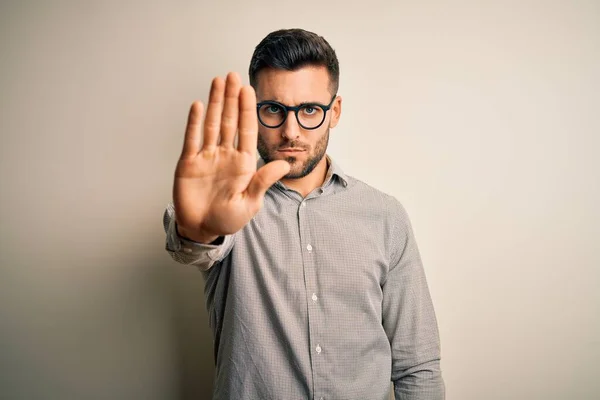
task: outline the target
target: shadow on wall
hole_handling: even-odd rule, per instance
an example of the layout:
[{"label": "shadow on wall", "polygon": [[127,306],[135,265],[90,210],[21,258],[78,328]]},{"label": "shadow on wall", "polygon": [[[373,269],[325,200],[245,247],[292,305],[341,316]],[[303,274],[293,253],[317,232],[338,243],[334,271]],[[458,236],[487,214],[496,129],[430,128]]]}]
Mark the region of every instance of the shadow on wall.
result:
[{"label": "shadow on wall", "polygon": [[192,266],[180,265],[174,262],[160,268],[172,268],[172,274],[170,298],[172,307],[172,326],[174,338],[174,350],[178,369],[179,399],[184,400],[212,399],[212,393],[214,374],[213,342],[212,334],[208,325],[208,320],[204,297],[204,282],[201,272]]},{"label": "shadow on wall", "polygon": [[158,246],[148,251],[156,241],[145,242],[137,237],[141,247],[121,254],[110,254],[108,249],[87,249],[86,255],[67,251],[61,252],[66,259],[32,265],[23,257],[11,265],[11,284],[4,287],[2,294],[11,300],[3,303],[0,336],[0,399],[90,399],[202,400],[211,398],[214,369],[212,338],[208,325],[203,291],[204,283],[202,275],[196,268],[177,264]]}]

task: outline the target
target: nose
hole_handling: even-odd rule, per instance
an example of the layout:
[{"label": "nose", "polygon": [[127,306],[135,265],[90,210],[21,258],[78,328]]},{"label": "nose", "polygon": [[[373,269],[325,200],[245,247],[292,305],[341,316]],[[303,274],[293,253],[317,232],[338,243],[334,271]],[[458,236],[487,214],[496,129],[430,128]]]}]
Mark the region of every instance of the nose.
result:
[{"label": "nose", "polygon": [[294,111],[290,110],[286,119],[284,123],[281,128],[282,130],[282,137],[292,140],[299,138],[300,134],[300,127],[296,118]]}]

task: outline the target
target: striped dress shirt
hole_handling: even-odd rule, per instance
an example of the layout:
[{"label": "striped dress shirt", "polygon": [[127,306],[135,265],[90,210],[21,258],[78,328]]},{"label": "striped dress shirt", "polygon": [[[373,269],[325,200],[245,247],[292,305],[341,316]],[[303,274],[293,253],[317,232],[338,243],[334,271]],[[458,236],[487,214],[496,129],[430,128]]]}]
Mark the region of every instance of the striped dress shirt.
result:
[{"label": "striped dress shirt", "polygon": [[210,329],[213,333],[216,370],[213,399],[249,400],[343,400],[388,400],[392,389],[397,400],[442,400],[445,392],[440,370],[440,347],[437,323],[420,256],[407,213],[397,200],[346,174],[328,157],[328,172],[323,185],[304,197],[277,181],[268,191],[261,210],[242,230],[225,237],[220,245],[206,245],[189,241],[177,234],[173,204],[168,204],[163,220],[166,233],[166,249],[177,262],[198,266],[203,272]]}]

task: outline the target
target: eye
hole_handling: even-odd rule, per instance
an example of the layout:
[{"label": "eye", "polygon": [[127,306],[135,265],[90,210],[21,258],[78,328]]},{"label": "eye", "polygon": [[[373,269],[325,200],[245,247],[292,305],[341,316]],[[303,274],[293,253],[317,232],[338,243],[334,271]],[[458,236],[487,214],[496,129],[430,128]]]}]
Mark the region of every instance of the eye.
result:
[{"label": "eye", "polygon": [[311,106],[306,106],[303,108],[303,112],[308,115],[312,115],[316,113],[317,111],[317,109],[315,107]]},{"label": "eye", "polygon": [[269,113],[274,114],[280,113],[282,110],[280,106],[273,104],[271,104],[266,107],[266,111]]}]

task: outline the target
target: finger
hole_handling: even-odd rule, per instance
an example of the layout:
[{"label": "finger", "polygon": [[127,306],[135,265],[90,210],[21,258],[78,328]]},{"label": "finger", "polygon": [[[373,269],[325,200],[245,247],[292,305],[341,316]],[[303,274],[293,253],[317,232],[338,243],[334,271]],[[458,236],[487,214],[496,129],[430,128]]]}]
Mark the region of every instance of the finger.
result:
[{"label": "finger", "polygon": [[207,106],[206,118],[204,124],[204,134],[203,149],[214,148],[218,143],[220,127],[221,115],[223,107],[223,102],[225,85],[224,81],[220,76],[213,79],[210,91],[208,107]]},{"label": "finger", "polygon": [[197,100],[192,105],[190,109],[185,135],[183,148],[181,156],[182,158],[195,157],[200,150],[201,134],[201,124],[203,109],[203,104]]},{"label": "finger", "polygon": [[276,182],[285,176],[290,171],[290,165],[287,161],[281,160],[277,160],[268,163],[262,167],[256,172],[249,185],[247,190],[250,197],[255,200],[262,200],[267,190]]},{"label": "finger", "polygon": [[238,150],[241,152],[256,154],[258,125],[256,105],[256,97],[254,89],[250,86],[244,86],[240,92],[239,113]]},{"label": "finger", "polygon": [[239,75],[232,72],[227,75],[225,91],[225,96],[223,112],[221,120],[221,139],[220,146],[233,147],[234,140],[238,124],[238,109],[239,97],[241,86],[241,81]]}]

